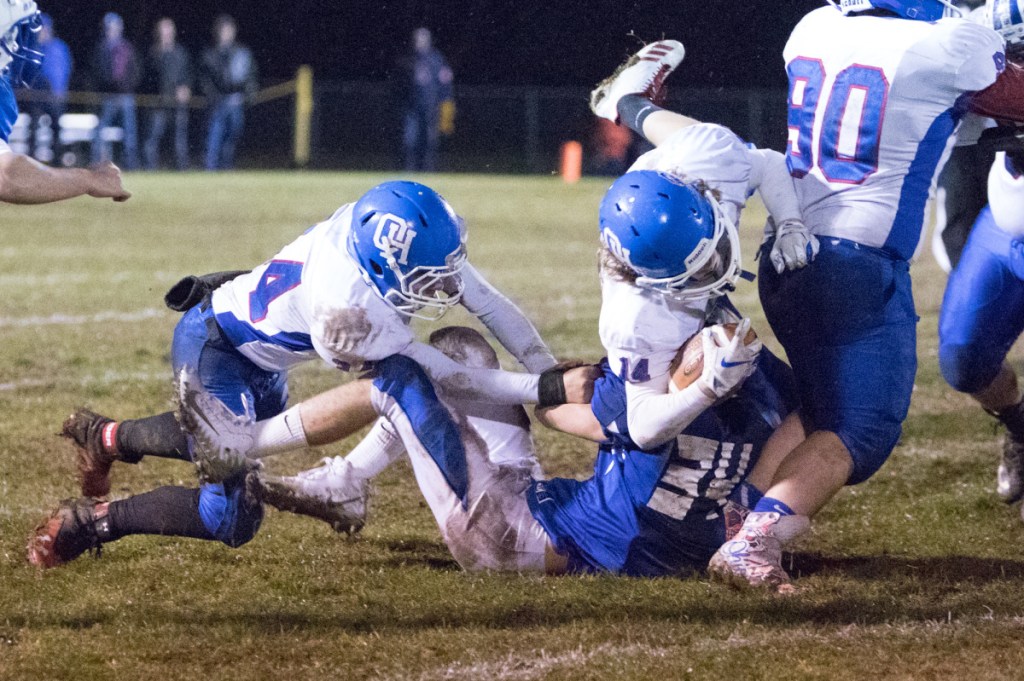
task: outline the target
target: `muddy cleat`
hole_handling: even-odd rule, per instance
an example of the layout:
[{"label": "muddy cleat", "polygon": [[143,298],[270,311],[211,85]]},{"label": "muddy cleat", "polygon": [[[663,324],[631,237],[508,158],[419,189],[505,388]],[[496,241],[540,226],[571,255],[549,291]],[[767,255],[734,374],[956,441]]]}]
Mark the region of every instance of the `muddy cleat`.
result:
[{"label": "muddy cleat", "polygon": [[259,461],[247,457],[255,445],[254,422],[243,415],[236,415],[222,402],[204,389],[198,376],[183,368],[177,377],[178,418],[185,431],[191,436],[192,456],[197,466],[201,480],[205,482],[220,482],[259,465]]},{"label": "muddy cleat", "polygon": [[783,545],[809,528],[809,518],[800,515],[782,516],[774,512],[750,513],[736,537],[719,548],[709,563],[708,572],[713,578],[738,588],[761,588],[783,593],[791,593],[793,589],[790,578],[781,565]]},{"label": "muddy cleat", "polygon": [[1006,503],[1014,503],[1024,497],[1024,439],[1018,437],[1007,431],[1004,436],[1002,456],[997,473],[997,495]]},{"label": "muddy cleat", "polygon": [[264,474],[248,476],[247,484],[259,486],[255,492],[264,502],[282,511],[305,515],[325,521],[338,532],[344,532],[349,535],[359,532],[365,524],[367,510],[368,490],[367,482],[355,476],[348,461],[341,456],[334,458],[325,458],[319,467],[301,472],[295,476],[283,477]]},{"label": "muddy cleat", "polygon": [[[92,497],[103,497],[110,493],[110,469],[117,456],[109,452],[117,447],[113,439],[114,429],[106,426],[116,423],[110,419],[85,408],[79,408],[62,423],[61,435],[73,441],[77,447],[76,466],[83,496]],[[111,440],[106,443],[105,438]]]},{"label": "muddy cleat", "polygon": [[86,551],[93,551],[99,557],[101,548],[101,542],[97,534],[96,521],[106,517],[107,504],[98,504],[95,499],[84,497],[76,500],[68,499],[61,501],[57,509],[33,531],[29,538],[27,548],[27,561],[38,568],[53,568],[71,561]]},{"label": "muddy cleat", "polygon": [[604,80],[591,92],[590,107],[594,114],[617,123],[619,119],[617,108],[619,100],[625,95],[638,94],[652,100],[658,99],[666,77],[680,64],[685,55],[685,49],[680,42],[672,40],[662,40],[647,45],[631,57],[610,76]]}]

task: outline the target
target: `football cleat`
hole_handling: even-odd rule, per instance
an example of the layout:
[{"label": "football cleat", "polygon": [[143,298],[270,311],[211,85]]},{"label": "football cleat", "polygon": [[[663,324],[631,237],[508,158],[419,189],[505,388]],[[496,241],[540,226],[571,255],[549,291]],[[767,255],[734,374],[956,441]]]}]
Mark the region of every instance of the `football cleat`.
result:
[{"label": "football cleat", "polygon": [[1004,435],[1002,456],[997,473],[997,495],[1006,503],[1014,503],[1024,497],[1024,440],[1008,431]]},{"label": "football cleat", "polygon": [[265,474],[251,475],[246,479],[249,486],[258,485],[258,489],[252,491],[264,502],[279,510],[308,516],[325,521],[337,531],[351,535],[360,531],[364,525],[367,511],[368,489],[367,481],[354,475],[351,464],[342,457],[323,459],[322,465],[289,477],[274,476]]},{"label": "football cleat", "polygon": [[107,451],[115,446],[113,442],[104,443],[104,435],[113,432],[105,427],[115,421],[85,408],[79,408],[63,422],[60,435],[75,442],[77,452],[76,460],[77,474],[83,497],[103,497],[110,493],[110,469],[117,456]]},{"label": "football cleat", "polygon": [[738,588],[760,588],[782,593],[793,593],[790,577],[781,566],[783,543],[805,531],[809,525],[808,517],[796,515],[783,517],[774,512],[750,513],[736,537],[721,546],[709,562],[708,571],[712,578]]},{"label": "football cleat", "polygon": [[68,499],[61,501],[56,510],[33,531],[29,538],[27,546],[27,559],[30,564],[40,568],[53,568],[71,561],[86,551],[93,551],[98,558],[101,551],[101,542],[97,534],[96,521],[106,516],[107,504],[99,504],[94,498],[84,497],[76,500]]},{"label": "football cleat", "polygon": [[255,444],[253,428],[254,422],[244,415],[236,415],[222,402],[204,389],[198,377],[184,367],[177,376],[178,414],[179,421],[190,437],[191,453],[202,481],[215,483],[223,481],[237,474],[259,466],[259,462],[248,457]]},{"label": "football cleat", "polygon": [[661,40],[647,45],[618,67],[614,73],[603,81],[591,92],[590,107],[593,113],[618,124],[619,118],[617,110],[618,101],[624,96],[631,94],[640,94],[652,100],[659,98],[665,79],[681,62],[685,55],[684,45],[674,40]]}]

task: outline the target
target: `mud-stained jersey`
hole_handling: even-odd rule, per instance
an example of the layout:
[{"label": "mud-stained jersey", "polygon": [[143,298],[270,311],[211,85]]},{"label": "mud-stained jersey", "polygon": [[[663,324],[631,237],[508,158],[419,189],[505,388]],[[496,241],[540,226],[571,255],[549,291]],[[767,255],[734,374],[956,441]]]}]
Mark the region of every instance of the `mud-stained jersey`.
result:
[{"label": "mud-stained jersey", "polygon": [[212,303],[218,324],[232,344],[245,356],[263,369],[280,372],[317,356],[343,370],[360,370],[365,363],[400,353],[416,339],[402,316],[383,301],[363,279],[345,249],[353,203],[341,207],[330,219],[316,225],[284,248],[272,259],[217,289],[213,294]]},{"label": "mud-stained jersey", "polygon": [[795,180],[805,224],[818,236],[832,236],[883,249],[898,258],[909,259],[918,243],[929,187],[953,131],[969,105],[966,95],[989,87],[1006,65],[1002,38],[990,28],[955,18],[929,22],[874,16],[845,16],[831,6],[809,12],[794,29],[784,51],[790,85],[788,123],[787,163]]}]

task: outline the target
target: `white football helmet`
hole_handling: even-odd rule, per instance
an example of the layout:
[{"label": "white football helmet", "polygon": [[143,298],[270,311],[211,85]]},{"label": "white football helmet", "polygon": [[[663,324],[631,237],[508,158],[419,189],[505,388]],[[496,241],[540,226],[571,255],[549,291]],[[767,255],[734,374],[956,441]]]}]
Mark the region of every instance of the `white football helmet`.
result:
[{"label": "white football helmet", "polygon": [[37,4],[32,0],[0,0],[0,74],[6,72],[13,62],[21,60],[38,63],[43,55],[33,49],[36,36],[41,26]]}]

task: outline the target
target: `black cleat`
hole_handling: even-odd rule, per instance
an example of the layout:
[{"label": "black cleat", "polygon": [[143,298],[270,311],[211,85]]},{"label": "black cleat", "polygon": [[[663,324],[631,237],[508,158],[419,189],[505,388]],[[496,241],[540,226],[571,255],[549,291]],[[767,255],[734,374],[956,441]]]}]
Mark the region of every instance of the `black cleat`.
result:
[{"label": "black cleat", "polygon": [[83,496],[90,497],[103,497],[110,493],[110,469],[116,457],[108,451],[103,442],[104,427],[114,421],[85,408],[79,408],[64,421],[61,431],[61,435],[73,441],[77,447],[77,473]]},{"label": "black cleat", "polygon": [[96,530],[96,519],[106,516],[106,504],[99,504],[95,499],[84,497],[76,500],[68,499],[61,501],[57,509],[35,529],[29,538],[27,546],[27,561],[38,568],[53,568],[71,561],[87,551],[94,551],[97,557],[100,553],[101,543]]}]

